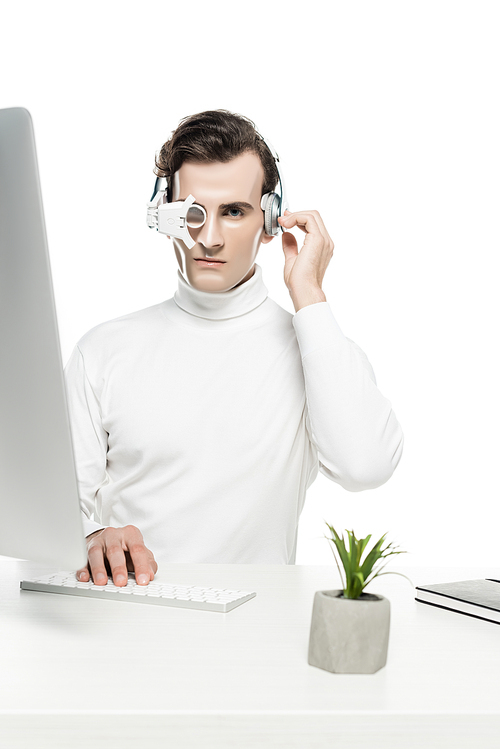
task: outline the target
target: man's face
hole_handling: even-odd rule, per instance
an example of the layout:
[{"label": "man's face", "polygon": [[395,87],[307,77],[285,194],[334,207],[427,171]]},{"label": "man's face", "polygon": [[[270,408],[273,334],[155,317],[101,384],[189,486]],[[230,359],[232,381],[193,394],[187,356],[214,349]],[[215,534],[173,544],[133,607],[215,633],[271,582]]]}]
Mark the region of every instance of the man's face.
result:
[{"label": "man's face", "polygon": [[[248,280],[254,273],[254,264],[261,243],[268,243],[273,237],[264,234],[264,215],[260,206],[264,173],[259,157],[255,153],[246,152],[227,162],[198,163],[200,162],[184,162],[173,178],[172,201],[185,200],[189,194],[194,196],[196,203],[204,206],[207,216],[204,225],[198,229],[188,229],[196,244],[190,250],[179,238],[172,238],[180,270],[190,285],[199,290],[210,292],[225,292]],[[210,265],[202,261],[205,257],[216,262]]]}]

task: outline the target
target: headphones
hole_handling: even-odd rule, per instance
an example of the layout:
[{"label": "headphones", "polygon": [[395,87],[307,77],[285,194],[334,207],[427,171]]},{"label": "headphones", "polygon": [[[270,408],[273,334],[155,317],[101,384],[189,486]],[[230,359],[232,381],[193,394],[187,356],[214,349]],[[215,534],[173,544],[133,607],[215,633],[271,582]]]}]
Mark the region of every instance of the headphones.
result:
[{"label": "headphones", "polygon": [[264,212],[264,223],[265,233],[270,236],[274,236],[284,231],[278,222],[278,218],[283,216],[288,207],[283,177],[279,163],[279,156],[269,141],[262,136],[260,136],[273,156],[278,173],[278,183],[276,187],[279,187],[279,193],[273,192],[264,194],[261,199],[261,208]]},{"label": "headphones", "polygon": [[[203,207],[195,203],[195,199],[191,194],[184,201],[168,202],[168,185],[165,177],[157,177],[155,183],[153,194],[147,205],[147,221],[149,228],[155,229],[159,232],[181,239],[190,250],[195,244],[187,228],[201,228],[206,220],[206,213]],[[264,213],[264,227],[266,235],[275,236],[284,230],[277,221],[288,208],[283,177],[280,168],[278,155],[269,141],[259,134],[274,158],[278,174],[278,192],[267,193],[262,196],[260,206]]]}]

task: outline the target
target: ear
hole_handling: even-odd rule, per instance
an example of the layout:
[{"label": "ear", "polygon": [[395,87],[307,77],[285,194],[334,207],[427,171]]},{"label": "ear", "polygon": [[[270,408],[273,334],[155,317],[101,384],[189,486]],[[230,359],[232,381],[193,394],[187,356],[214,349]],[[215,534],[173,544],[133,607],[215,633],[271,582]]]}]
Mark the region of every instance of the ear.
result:
[{"label": "ear", "polygon": [[261,239],[261,243],[264,244],[266,244],[270,242],[274,239],[274,235],[269,235],[264,232]]}]

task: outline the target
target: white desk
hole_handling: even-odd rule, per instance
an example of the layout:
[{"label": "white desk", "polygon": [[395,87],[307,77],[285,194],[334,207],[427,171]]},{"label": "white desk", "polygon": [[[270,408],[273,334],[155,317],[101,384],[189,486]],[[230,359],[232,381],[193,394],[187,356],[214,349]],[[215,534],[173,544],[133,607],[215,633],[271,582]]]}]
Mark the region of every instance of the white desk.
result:
[{"label": "white desk", "polygon": [[[49,570],[26,562],[0,561],[0,745],[1,749],[63,749],[83,747],[114,749],[153,749],[157,747],[219,749],[252,747],[374,749],[448,749],[497,749],[500,745],[500,626],[414,602],[414,592],[407,580],[394,574],[379,578],[367,588],[391,599],[391,631],[387,666],[373,675],[337,675],[307,664],[309,629],[314,591],[339,587],[336,566],[214,565],[165,565],[158,573],[157,580],[255,590],[258,596],[227,614],[19,591],[19,580]],[[500,576],[500,569],[402,569],[418,585],[432,582]]]}]

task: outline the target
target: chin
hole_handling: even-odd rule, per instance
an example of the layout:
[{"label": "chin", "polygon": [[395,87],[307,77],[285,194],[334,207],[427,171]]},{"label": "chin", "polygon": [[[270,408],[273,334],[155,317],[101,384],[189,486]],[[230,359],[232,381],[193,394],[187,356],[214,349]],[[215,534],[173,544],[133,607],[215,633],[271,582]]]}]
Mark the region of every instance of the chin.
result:
[{"label": "chin", "polygon": [[231,278],[217,270],[215,271],[194,268],[195,272],[187,272],[181,268],[181,272],[185,280],[194,288],[201,291],[216,293],[222,293],[230,290],[242,284],[245,280],[249,280],[255,274],[255,262],[250,267],[241,274],[236,274]]}]

